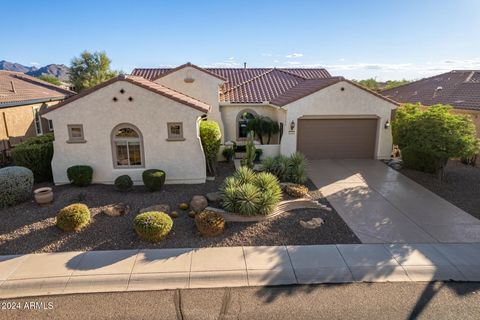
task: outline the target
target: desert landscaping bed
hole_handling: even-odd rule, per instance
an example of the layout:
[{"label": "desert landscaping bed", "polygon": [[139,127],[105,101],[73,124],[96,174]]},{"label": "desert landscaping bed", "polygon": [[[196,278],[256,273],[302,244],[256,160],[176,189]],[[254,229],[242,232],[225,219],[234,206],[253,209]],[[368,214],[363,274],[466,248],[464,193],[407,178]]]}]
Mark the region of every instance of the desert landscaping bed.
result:
[{"label": "desert landscaping bed", "polygon": [[[183,211],[178,208],[179,203],[188,202],[195,195],[204,195],[209,192],[217,191],[224,178],[233,172],[233,164],[220,163],[217,178],[202,185],[165,185],[160,192],[148,192],[144,187],[139,186],[128,192],[120,192],[108,185],[93,185],[83,188],[68,185],[54,187],[55,200],[50,206],[40,207],[32,200],[16,206],[0,210],[1,221],[0,228],[0,255],[13,254],[69,251],[156,248],[231,246],[330,244],[337,243],[359,243],[359,240],[334,210],[329,211],[318,209],[305,209],[286,212],[266,221],[254,223],[245,223],[227,222],[223,235],[213,238],[205,238],[198,233],[194,220],[188,216],[188,211]],[[139,239],[133,228],[133,219],[140,209],[157,204],[166,204],[179,213],[179,217],[174,219],[174,226],[167,238],[156,244],[147,243]],[[81,201],[89,206],[92,214],[92,221],[86,228],[78,232],[64,232],[55,226],[55,218],[58,211],[65,206]],[[125,216],[109,217],[101,212],[106,205],[122,202],[131,206],[131,212]],[[322,218],[324,222],[318,229],[308,229],[301,226],[300,221],[308,221],[313,218]],[[307,185],[313,198],[327,205],[329,204],[316,189],[310,180]]]},{"label": "desert landscaping bed", "polygon": [[433,192],[475,217],[480,219],[480,168],[465,165],[458,161],[450,161],[447,166],[446,173],[444,181],[440,181],[435,175],[403,168],[400,172],[421,185]]}]

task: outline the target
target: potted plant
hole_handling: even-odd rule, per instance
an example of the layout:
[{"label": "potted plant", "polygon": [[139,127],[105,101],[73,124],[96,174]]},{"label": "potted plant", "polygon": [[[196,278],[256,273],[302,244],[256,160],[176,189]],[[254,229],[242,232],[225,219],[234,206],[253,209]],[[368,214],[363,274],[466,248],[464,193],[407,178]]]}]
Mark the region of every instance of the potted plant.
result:
[{"label": "potted plant", "polygon": [[260,158],[263,153],[263,150],[261,149],[256,149],[255,152],[255,162],[260,162]]},{"label": "potted plant", "polygon": [[227,162],[229,162],[233,159],[235,152],[233,148],[231,147],[225,147],[222,152],[222,154],[225,158]]},{"label": "potted plant", "polygon": [[43,187],[35,190],[34,191],[34,197],[36,202],[41,206],[45,206],[50,204],[53,200],[53,193],[52,188],[48,187]]}]

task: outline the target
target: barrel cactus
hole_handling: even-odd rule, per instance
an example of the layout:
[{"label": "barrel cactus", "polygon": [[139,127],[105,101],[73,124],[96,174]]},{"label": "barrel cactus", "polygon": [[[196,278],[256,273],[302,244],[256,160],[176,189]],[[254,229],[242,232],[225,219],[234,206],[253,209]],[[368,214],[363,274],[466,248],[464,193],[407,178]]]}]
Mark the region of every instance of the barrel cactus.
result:
[{"label": "barrel cactus", "polygon": [[3,207],[12,206],[25,201],[28,200],[32,193],[34,179],[32,171],[24,167],[17,166],[13,166],[0,169],[0,208]]},{"label": "barrel cactus", "polygon": [[216,212],[212,211],[203,211],[195,216],[195,223],[200,233],[205,236],[210,237],[214,237],[219,235],[223,233],[225,225],[225,220],[222,215]]}]

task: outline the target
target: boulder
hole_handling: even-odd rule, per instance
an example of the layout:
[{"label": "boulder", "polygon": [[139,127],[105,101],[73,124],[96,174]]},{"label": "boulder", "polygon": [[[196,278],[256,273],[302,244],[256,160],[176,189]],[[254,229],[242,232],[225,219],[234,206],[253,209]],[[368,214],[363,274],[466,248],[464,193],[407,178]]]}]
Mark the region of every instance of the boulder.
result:
[{"label": "boulder", "polygon": [[307,229],[315,229],[320,227],[324,222],[325,221],[321,218],[312,218],[311,220],[307,221],[300,220],[300,225],[303,227]]},{"label": "boulder", "polygon": [[114,204],[105,206],[102,211],[105,214],[109,216],[114,217],[125,215],[129,213],[130,211],[130,206],[122,203],[117,203],[119,204]]},{"label": "boulder", "polygon": [[170,206],[167,204],[156,204],[158,205],[153,205],[142,209],[138,212],[141,213],[153,211],[156,211],[168,213],[170,212]]},{"label": "boulder", "polygon": [[190,203],[190,209],[197,213],[202,211],[208,206],[208,202],[206,197],[201,195],[194,195]]},{"label": "boulder", "polygon": [[221,201],[221,193],[219,192],[211,192],[206,194],[206,197],[209,202],[217,202]]}]

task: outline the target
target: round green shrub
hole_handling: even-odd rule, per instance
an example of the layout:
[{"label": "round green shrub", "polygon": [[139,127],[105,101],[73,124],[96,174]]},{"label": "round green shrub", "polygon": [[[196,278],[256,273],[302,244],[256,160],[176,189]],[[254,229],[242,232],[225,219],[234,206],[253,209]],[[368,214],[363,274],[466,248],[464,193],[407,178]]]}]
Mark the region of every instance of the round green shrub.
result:
[{"label": "round green shrub", "polygon": [[31,170],[25,167],[13,166],[0,169],[0,208],[14,205],[25,201],[31,197],[34,180],[34,176]]},{"label": "round green shrub", "polygon": [[161,189],[165,182],[166,177],[166,173],[164,171],[157,169],[148,169],[150,170],[145,170],[142,174],[142,178],[143,182],[147,189],[148,189],[153,192],[153,191],[157,191]]},{"label": "round green shrub", "polygon": [[132,189],[133,183],[133,182],[129,175],[122,175],[116,178],[114,183],[117,190],[122,191],[127,191]]},{"label": "round green shrub", "polygon": [[35,182],[52,181],[52,174],[51,163],[53,155],[53,142],[54,138],[53,134],[46,134],[41,136],[29,138],[15,147],[12,151],[12,158],[15,165],[25,167],[31,170],[34,176]]},{"label": "round green shrub", "polygon": [[225,210],[247,216],[258,215],[267,215],[273,212],[282,198],[282,192],[277,177],[270,173],[265,172],[257,173],[246,167],[241,167],[235,172],[233,176],[226,178],[220,189],[222,196],[222,203]]},{"label": "round green shrub", "polygon": [[138,214],[134,220],[134,228],[136,232],[140,237],[142,239],[149,242],[156,242],[160,241],[166,237],[172,229],[173,225],[173,221],[171,217],[167,214],[163,212],[153,211]]},{"label": "round green shrub", "polygon": [[67,170],[67,176],[71,184],[77,186],[81,187],[85,187],[91,184],[92,180],[93,172],[93,168],[87,165],[77,165],[75,166],[69,167]]},{"label": "round green shrub", "polygon": [[90,212],[88,207],[85,204],[78,203],[72,204],[60,210],[57,216],[56,225],[61,229],[65,231],[77,231],[83,228],[89,224],[90,220]]}]

